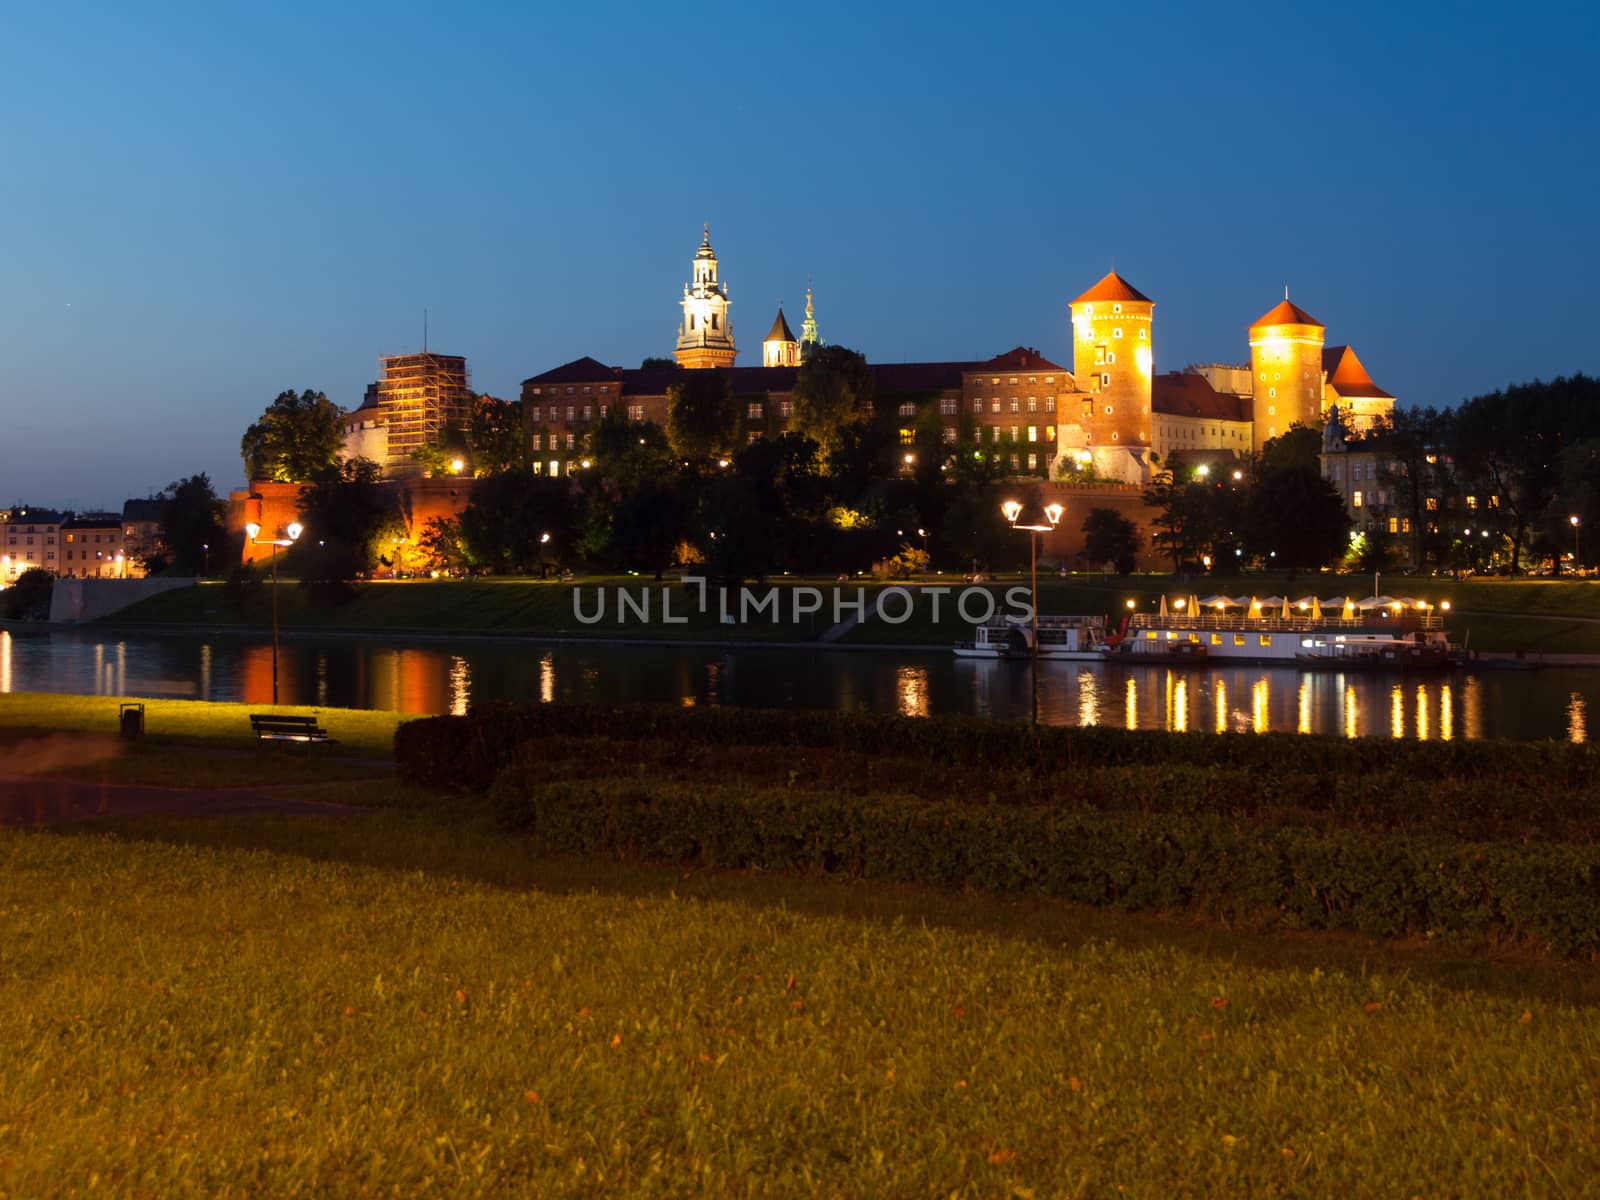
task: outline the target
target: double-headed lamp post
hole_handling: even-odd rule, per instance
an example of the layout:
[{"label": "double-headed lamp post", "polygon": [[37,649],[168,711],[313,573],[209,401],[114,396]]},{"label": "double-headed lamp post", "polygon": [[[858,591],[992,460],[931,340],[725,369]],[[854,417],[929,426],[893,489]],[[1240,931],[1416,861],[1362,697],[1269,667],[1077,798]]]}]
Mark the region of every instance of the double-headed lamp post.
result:
[{"label": "double-headed lamp post", "polygon": [[1037,512],[1025,512],[1024,505],[1016,500],[1006,500],[1001,507],[1002,513],[1013,529],[1030,532],[1030,589],[1032,658],[1037,661],[1038,653],[1037,552],[1040,536],[1056,528],[1064,511],[1060,504],[1049,504]]},{"label": "double-headed lamp post", "polygon": [[292,522],[286,527],[287,538],[258,539],[261,528],[259,524],[252,522],[245,527],[251,545],[268,545],[272,547],[271,556],[272,583],[271,590],[272,638],[272,705],[277,706],[279,699],[279,627],[276,589],[277,585],[276,560],[277,548],[292,546],[301,536],[304,527],[298,522]]}]

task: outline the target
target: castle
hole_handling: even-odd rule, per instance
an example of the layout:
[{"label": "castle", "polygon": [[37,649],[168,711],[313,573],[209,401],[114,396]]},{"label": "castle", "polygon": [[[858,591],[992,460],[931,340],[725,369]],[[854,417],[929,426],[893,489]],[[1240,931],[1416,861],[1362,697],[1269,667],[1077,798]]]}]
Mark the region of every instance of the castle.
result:
[{"label": "castle", "polygon": [[[1357,433],[1387,418],[1396,400],[1373,382],[1352,347],[1326,344],[1324,325],[1286,297],[1248,327],[1249,364],[1195,364],[1180,371],[1156,372],[1154,301],[1113,271],[1070,302],[1071,369],[1022,345],[984,360],[871,364],[878,394],[897,414],[905,470],[912,470],[934,426],[944,446],[953,448],[965,430],[1003,473],[1049,477],[1086,475],[1138,486],[1165,466],[1246,457],[1296,424],[1320,430],[1335,407],[1344,428]],[[738,366],[729,291],[706,227],[683,286],[673,366],[615,367],[584,356],[522,381],[521,400],[534,470],[563,476],[583,467],[590,433],[604,411],[619,405],[630,419],[667,424],[670,386],[680,370],[724,369],[740,407],[745,440],[777,435],[788,427],[795,378],[802,364],[822,345],[809,286],[801,335],[796,339],[780,306],[762,346],[761,366]],[[369,390],[367,403],[346,418],[347,451],[375,458],[392,474],[405,474],[418,438],[436,443],[465,410],[466,361],[437,354],[384,359],[386,378]]]}]

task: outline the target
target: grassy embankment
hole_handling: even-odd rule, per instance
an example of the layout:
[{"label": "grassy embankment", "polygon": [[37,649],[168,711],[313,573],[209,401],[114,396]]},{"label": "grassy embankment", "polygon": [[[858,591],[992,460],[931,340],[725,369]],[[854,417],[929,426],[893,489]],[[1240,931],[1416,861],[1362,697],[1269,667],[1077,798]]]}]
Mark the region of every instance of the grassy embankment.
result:
[{"label": "grassy embankment", "polygon": [[[812,581],[825,595],[825,611],[794,622],[793,580],[773,581],[782,593],[782,621],[774,624],[769,612],[737,625],[722,625],[716,610],[698,612],[699,589],[671,585],[673,615],[689,618],[683,625],[661,622],[661,586],[636,577],[607,577],[570,584],[526,580],[377,583],[359,586],[349,604],[318,607],[307,591],[286,582],[279,592],[283,628],[322,631],[448,632],[547,636],[776,641],[809,641],[832,625],[834,582]],[[1600,583],[1522,580],[1447,581],[1393,575],[1381,582],[1387,593],[1452,603],[1451,632],[1480,650],[1543,653],[1600,653]],[[1181,584],[1164,576],[1046,578],[1040,582],[1041,610],[1051,613],[1120,613],[1127,598],[1136,598],[1148,611],[1164,595],[1227,593],[1233,595],[1369,594],[1370,576],[1304,575],[1293,581],[1281,574],[1199,579]],[[114,616],[112,623],[214,628],[261,627],[271,619],[264,589],[232,604],[223,585],[210,584],[158,595]],[[960,617],[952,594],[941,599],[939,621],[933,621],[933,598],[922,595],[910,619],[897,625],[871,618],[846,634],[845,644],[947,644],[970,637],[970,628]],[[617,620],[614,588],[652,591],[651,621]],[[579,621],[574,612],[573,587],[581,587],[585,612],[593,612],[599,590],[606,592],[605,618],[591,625]],[[869,598],[885,584],[853,582],[842,587],[848,600],[863,586]],[[1027,581],[1008,578],[993,588],[999,595]],[[932,586],[964,588],[960,579],[935,577]],[[922,581],[909,581],[904,586],[919,590]]]},{"label": "grassy embankment", "polygon": [[[1271,933],[1083,908],[1044,900],[536,855],[492,825],[480,800],[428,798],[382,783],[341,783],[342,798],[407,805],[352,819],[266,817],[131,821],[45,833],[0,832],[0,942],[9,984],[0,1000],[0,1193],[209,1195],[1128,1195],[1581,1195],[1600,1166],[1592,1064],[1600,1053],[1600,980],[1591,969],[1354,938]],[[161,702],[151,714],[183,748],[234,745],[243,708]],[[24,697],[0,706],[0,725],[97,727],[111,702],[76,698],[47,709]],[[570,740],[549,746],[558,773],[631,772],[633,763]],[[700,769],[782,787],[775,755],[699,755]],[[970,790],[961,772],[884,764],[899,787]],[[858,780],[866,764],[807,753],[806,780]],[[349,726],[349,740],[377,754],[381,729]],[[637,762],[653,775],[674,761],[660,745]]]},{"label": "grassy embankment", "polygon": [[[393,712],[175,700],[145,700],[145,741],[129,744],[116,737],[120,698],[33,693],[0,693],[0,774],[47,774],[106,782],[192,788],[323,782],[385,775],[391,770],[393,731],[404,715]],[[339,745],[296,750],[258,747],[248,720],[250,713],[263,711],[316,716]]]}]

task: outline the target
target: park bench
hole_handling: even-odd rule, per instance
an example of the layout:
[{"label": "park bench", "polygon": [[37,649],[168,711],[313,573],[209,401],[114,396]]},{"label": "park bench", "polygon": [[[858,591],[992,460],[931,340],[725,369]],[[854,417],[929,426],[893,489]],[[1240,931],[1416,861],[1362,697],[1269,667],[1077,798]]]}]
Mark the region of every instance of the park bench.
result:
[{"label": "park bench", "polygon": [[307,745],[314,744],[334,744],[337,740],[330,737],[325,729],[319,726],[316,717],[268,714],[252,714],[250,718],[251,726],[258,739],[258,744],[270,741],[280,741]]}]

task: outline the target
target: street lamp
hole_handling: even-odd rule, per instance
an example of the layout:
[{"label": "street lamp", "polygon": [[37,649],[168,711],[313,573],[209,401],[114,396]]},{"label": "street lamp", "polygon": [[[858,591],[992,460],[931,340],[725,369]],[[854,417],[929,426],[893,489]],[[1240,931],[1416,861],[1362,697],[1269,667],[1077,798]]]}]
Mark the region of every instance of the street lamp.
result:
[{"label": "street lamp", "polygon": [[451,460],[450,467],[453,474],[459,475],[464,468],[465,464],[463,458],[457,457]]},{"label": "street lamp", "polygon": [[1025,531],[1030,534],[1030,588],[1032,657],[1036,662],[1038,655],[1037,553],[1040,535],[1055,530],[1064,511],[1060,504],[1045,505],[1039,513],[1027,513],[1024,521],[1024,506],[1016,500],[1006,500],[1001,507],[1002,514],[1014,530]]},{"label": "street lamp", "polygon": [[251,545],[268,545],[272,547],[271,558],[272,581],[271,592],[272,638],[272,704],[277,707],[279,699],[279,627],[277,593],[276,553],[278,548],[290,546],[298,540],[304,528],[299,522],[291,522],[287,527],[287,538],[271,539],[257,539],[262,527],[257,523],[251,522],[244,527]]},{"label": "street lamp", "polygon": [[1574,532],[1574,574],[1578,573],[1580,569],[1580,517],[1576,514],[1569,515],[1569,520]]}]

